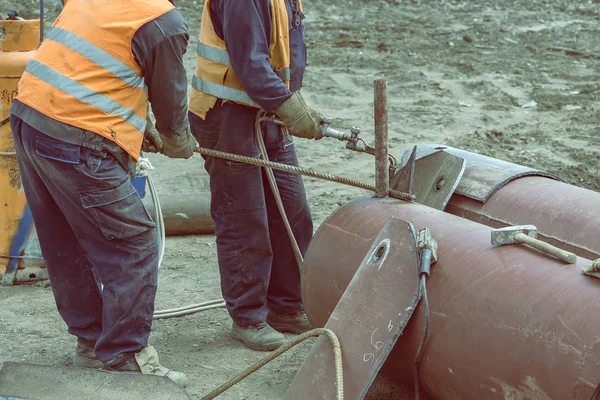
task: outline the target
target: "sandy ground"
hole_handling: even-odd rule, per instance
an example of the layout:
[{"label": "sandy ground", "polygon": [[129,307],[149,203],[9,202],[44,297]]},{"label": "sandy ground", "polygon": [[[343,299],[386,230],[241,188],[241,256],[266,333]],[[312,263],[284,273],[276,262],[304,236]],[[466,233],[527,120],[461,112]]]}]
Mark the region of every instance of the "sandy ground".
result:
[{"label": "sandy ground", "polygon": [[[568,182],[599,191],[600,53],[600,2],[559,0],[440,1],[356,0],[304,0],[309,61],[303,92],[311,105],[335,120],[334,127],[343,130],[359,125],[367,142],[373,142],[373,79],[388,79],[389,94],[390,150],[399,157],[407,147],[419,143],[442,143],[556,173]],[[159,352],[163,364],[186,372],[190,380],[189,393],[197,398],[264,355],[244,348],[228,336],[230,321],[224,308],[181,318],[155,321],[151,342]],[[70,366],[75,343],[56,312],[50,289],[38,286],[0,287],[0,362],[8,360]],[[219,298],[220,294],[214,236],[168,238],[160,279],[157,308],[162,309]],[[296,139],[296,147],[303,167],[373,182],[374,178],[374,158],[347,151],[340,142],[329,140],[311,142]],[[281,399],[310,346],[306,343],[221,396],[225,399]],[[207,177],[200,156],[180,162],[153,155],[154,175],[159,194],[208,191]],[[367,192],[329,182],[305,179],[316,228],[339,206]],[[178,3],[189,23],[192,38],[186,60],[191,78],[202,2],[184,1]],[[36,17],[34,0],[26,0],[30,11],[25,16]],[[50,5],[50,17],[56,14],[55,5]]]}]

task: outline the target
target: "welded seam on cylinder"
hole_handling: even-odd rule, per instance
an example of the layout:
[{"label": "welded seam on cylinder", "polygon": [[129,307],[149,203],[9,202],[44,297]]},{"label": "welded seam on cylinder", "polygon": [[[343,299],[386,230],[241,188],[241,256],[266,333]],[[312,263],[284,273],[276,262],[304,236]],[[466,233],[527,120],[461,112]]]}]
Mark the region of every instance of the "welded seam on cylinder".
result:
[{"label": "welded seam on cylinder", "polygon": [[[469,209],[463,209],[456,205],[449,203],[445,210],[447,212],[461,217],[490,227],[494,227],[499,223],[502,227],[509,226],[513,226],[514,224],[503,219],[500,219],[488,214],[479,214]],[[594,259],[597,257],[597,252],[587,247],[567,241],[556,236],[546,235],[538,230],[537,239],[548,242],[548,243],[564,250],[572,252],[583,258]]]}]

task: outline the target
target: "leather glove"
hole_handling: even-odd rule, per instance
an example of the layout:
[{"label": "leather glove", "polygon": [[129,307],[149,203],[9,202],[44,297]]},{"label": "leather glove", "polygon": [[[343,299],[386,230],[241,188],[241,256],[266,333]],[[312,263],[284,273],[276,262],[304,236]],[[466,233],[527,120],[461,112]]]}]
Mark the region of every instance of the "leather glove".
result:
[{"label": "leather glove", "polygon": [[169,158],[182,158],[187,159],[192,157],[197,144],[196,139],[192,135],[189,126],[184,131],[170,137],[160,134],[163,144],[163,149],[162,153]]},{"label": "leather glove", "polygon": [[319,140],[323,137],[321,126],[323,118],[318,112],[308,107],[299,91],[297,91],[289,98],[273,111],[281,120],[286,126],[291,135],[303,138]]},{"label": "leather glove", "polygon": [[159,153],[163,153],[163,143],[159,133],[155,126],[155,122],[154,117],[150,110],[148,110],[147,115],[147,122],[144,134],[144,137],[142,145],[142,151],[145,152]]}]

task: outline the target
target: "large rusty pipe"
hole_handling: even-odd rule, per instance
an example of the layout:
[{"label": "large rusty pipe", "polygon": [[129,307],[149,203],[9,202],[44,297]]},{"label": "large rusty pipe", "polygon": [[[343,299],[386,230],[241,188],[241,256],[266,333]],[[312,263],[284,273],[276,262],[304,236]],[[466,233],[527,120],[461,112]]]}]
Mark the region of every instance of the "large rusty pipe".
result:
[{"label": "large rusty pipe", "polygon": [[551,244],[592,260],[600,257],[600,193],[541,176],[529,176],[515,179],[494,193],[485,203],[457,194],[453,195],[446,209],[447,212],[493,227],[503,227],[509,225],[533,224],[537,226],[539,238]]},{"label": "large rusty pipe", "polygon": [[[600,382],[600,321],[597,310],[600,299],[600,280],[584,276],[580,271],[590,261],[580,258],[575,265],[566,264],[523,245],[491,246],[490,241],[491,228],[426,206],[388,199],[360,198],[340,208],[319,228],[305,256],[302,291],[305,308],[314,327],[323,327],[372,242],[389,217],[393,216],[412,222],[417,230],[429,226],[438,243],[438,261],[433,267],[428,283],[430,309],[429,334],[420,364],[421,389],[434,400],[517,399],[588,400]],[[385,369],[406,385],[411,385],[413,377],[413,360],[423,332],[423,312],[421,304],[387,361]]]},{"label": "large rusty pipe", "polygon": [[[549,173],[506,161],[459,149],[437,144],[422,144],[417,146],[417,159],[441,150],[466,159],[466,168],[455,192],[444,211],[493,227],[530,224],[536,225],[540,239],[585,258],[594,259],[600,258],[600,231],[600,215],[596,210],[600,209],[600,193],[562,182],[559,177]],[[412,147],[404,151],[401,164],[406,163],[413,149]]]},{"label": "large rusty pipe", "polygon": [[[210,192],[164,195],[159,196],[160,205],[162,210],[166,236],[189,235],[214,234],[215,225],[210,213]],[[151,196],[146,196],[143,200],[143,202],[154,220],[155,211]]]}]

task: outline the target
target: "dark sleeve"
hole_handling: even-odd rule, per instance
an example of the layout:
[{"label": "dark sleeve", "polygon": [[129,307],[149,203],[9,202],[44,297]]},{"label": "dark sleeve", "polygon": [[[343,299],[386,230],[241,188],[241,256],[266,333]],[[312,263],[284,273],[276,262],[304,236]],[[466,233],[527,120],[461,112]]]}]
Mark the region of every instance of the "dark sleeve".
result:
[{"label": "dark sleeve", "polygon": [[274,71],[269,62],[269,51],[271,32],[270,0],[219,0],[214,2],[212,10],[217,14],[212,16],[218,32],[225,41],[230,58],[232,67],[245,90],[252,99],[267,111],[271,111],[283,103],[292,94],[284,83]]},{"label": "dark sleeve", "polygon": [[186,21],[178,10],[172,10],[141,27],[136,33],[132,41],[132,51],[138,63],[143,68],[145,83],[148,88],[148,96],[156,121],[156,129],[165,136],[172,136],[185,130],[188,124],[187,113],[188,102],[187,95],[188,84],[186,71],[183,61],[183,57],[186,52],[189,38]]}]

